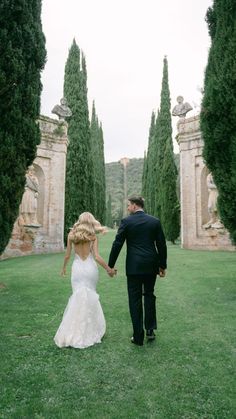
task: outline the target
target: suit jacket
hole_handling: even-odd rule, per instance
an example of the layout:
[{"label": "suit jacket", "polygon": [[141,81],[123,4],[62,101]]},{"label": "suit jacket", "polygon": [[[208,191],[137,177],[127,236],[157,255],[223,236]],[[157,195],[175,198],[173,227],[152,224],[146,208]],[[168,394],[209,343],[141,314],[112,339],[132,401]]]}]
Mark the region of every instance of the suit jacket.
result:
[{"label": "suit jacket", "polygon": [[113,269],[121,249],[125,241],[127,245],[126,266],[126,275],[151,274],[155,274],[159,273],[159,267],[166,269],[167,251],[165,237],[159,219],[149,215],[142,211],[138,211],[121,220],[119,228],[110,253],[108,265]]}]

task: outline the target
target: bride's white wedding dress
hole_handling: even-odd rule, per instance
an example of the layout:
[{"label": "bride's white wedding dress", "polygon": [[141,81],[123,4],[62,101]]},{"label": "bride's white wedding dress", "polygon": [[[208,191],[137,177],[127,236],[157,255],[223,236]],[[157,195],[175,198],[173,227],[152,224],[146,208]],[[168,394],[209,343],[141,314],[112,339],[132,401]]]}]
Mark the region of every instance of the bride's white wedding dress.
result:
[{"label": "bride's white wedding dress", "polygon": [[88,257],[84,260],[76,253],[72,266],[72,270],[71,281],[73,293],[69,299],[67,306],[64,313],[62,321],[54,338],[56,345],[61,348],[62,347],[86,348],[100,342],[105,333],[106,327],[105,319],[103,313],[99,299],[99,296],[96,291],[96,285],[98,281],[98,268],[91,252]]}]

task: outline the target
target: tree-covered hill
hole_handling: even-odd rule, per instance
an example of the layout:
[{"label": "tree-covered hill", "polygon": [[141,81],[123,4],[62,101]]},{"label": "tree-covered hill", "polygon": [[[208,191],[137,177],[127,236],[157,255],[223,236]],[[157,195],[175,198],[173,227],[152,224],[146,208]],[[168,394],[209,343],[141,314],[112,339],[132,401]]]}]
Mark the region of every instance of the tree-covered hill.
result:
[{"label": "tree-covered hill", "polygon": [[123,166],[118,162],[114,162],[105,164],[106,188],[106,200],[108,203],[109,194],[111,198],[111,204],[112,220],[116,220],[118,222],[122,218],[123,212],[123,194],[124,196],[123,187]]},{"label": "tree-covered hill", "polygon": [[[106,175],[106,201],[108,202],[109,195],[111,196],[112,218],[114,223],[119,224],[119,223],[124,214],[124,201],[125,197],[124,186],[124,166],[119,162],[114,162],[110,163],[106,163],[105,167]],[[130,197],[132,195],[141,195],[142,188],[143,158],[134,158],[129,160],[129,162],[126,167],[127,173],[127,197]],[[179,154],[175,154],[175,161],[177,169],[179,173]],[[178,181],[177,189],[177,193],[179,196],[179,183]]]},{"label": "tree-covered hill", "polygon": [[130,160],[129,164],[127,166],[127,182],[128,180],[127,187],[128,185],[127,190],[128,197],[134,195],[141,195],[142,185],[142,180],[143,162],[143,158],[135,158]]},{"label": "tree-covered hill", "polygon": [[[114,162],[105,164],[106,176],[106,188],[107,202],[110,194],[111,198],[112,210],[112,217],[113,221],[119,224],[120,220],[124,214],[124,201],[125,197],[124,178],[124,166],[119,162]],[[130,159],[126,167],[127,189],[127,195],[128,197],[134,194],[137,195],[141,195],[142,184],[143,158],[134,158]]]}]

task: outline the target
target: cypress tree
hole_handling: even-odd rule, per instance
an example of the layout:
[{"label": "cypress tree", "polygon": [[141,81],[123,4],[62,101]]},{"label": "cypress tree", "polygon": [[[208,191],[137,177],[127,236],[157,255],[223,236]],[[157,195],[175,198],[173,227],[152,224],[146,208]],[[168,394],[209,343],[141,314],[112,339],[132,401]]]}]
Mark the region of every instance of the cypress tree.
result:
[{"label": "cypress tree", "polygon": [[45,47],[45,39],[42,31],[41,20],[41,0],[33,0],[29,2],[1,0],[0,7],[0,113],[1,117],[0,126],[0,160],[1,164],[0,175],[0,253],[4,250],[10,238],[13,226],[19,211],[19,207],[24,190],[26,170],[33,161],[36,154],[36,147],[40,142],[40,134],[37,122],[40,111],[40,96],[41,90],[40,73],[44,66],[46,54]]},{"label": "cypress tree", "polygon": [[236,54],[236,5],[235,0],[214,0],[213,7],[208,9],[206,18],[211,39],[211,47],[209,53],[208,62],[205,74],[204,93],[200,118],[201,122],[201,128],[204,140],[204,148],[203,153],[207,166],[212,173],[215,182],[219,193],[218,202],[218,208],[222,222],[229,231],[233,242],[236,243],[236,134],[236,62],[235,58]]},{"label": "cypress tree", "polygon": [[[147,180],[147,156],[146,151],[145,149],[143,163],[142,181],[142,196],[144,197],[146,196]],[[146,202],[145,205],[146,207]]]},{"label": "cypress tree", "polygon": [[160,112],[158,116],[158,123],[156,129],[156,136],[158,136],[158,143],[156,167],[156,175],[155,210],[156,214],[161,220],[167,239],[173,242],[176,240],[179,235],[179,204],[176,191],[177,172],[174,160],[173,145],[172,140],[171,109],[170,95],[168,79],[168,64],[167,59],[165,56],[163,66],[163,72],[161,96]]},{"label": "cypress tree", "polygon": [[97,193],[99,193],[99,165],[98,161],[99,157],[98,158],[99,150],[98,129],[98,119],[96,113],[94,100],[92,106],[92,111],[90,128],[91,142],[91,146],[93,161],[93,172],[94,180],[94,215],[98,220],[99,218],[98,212],[98,208],[99,204],[98,203],[99,197]]},{"label": "cypress tree", "polygon": [[86,141],[87,147],[87,156],[86,163],[87,173],[86,177],[87,185],[87,192],[86,196],[87,200],[87,211],[94,212],[94,196],[93,192],[94,188],[94,176],[93,159],[91,143],[90,125],[88,104],[87,93],[87,75],[86,60],[84,55],[82,52],[82,60],[81,83],[81,91],[82,95],[81,106],[83,110],[83,139],[85,143]]},{"label": "cypress tree", "polygon": [[104,150],[104,146],[102,125],[99,123],[95,108],[95,103],[93,102],[92,110],[91,125],[91,145],[93,158],[94,176],[94,214],[101,223],[105,223],[106,218],[105,216],[106,208],[105,185],[105,173]]},{"label": "cypress tree", "polygon": [[93,212],[94,208],[93,201],[94,186],[93,181],[93,169],[91,148],[90,129],[87,95],[87,75],[85,57],[81,56],[79,48],[74,39],[69,53],[65,68],[64,85],[64,95],[72,112],[72,116],[69,119],[68,133],[69,143],[67,154],[66,179],[65,192],[65,239],[69,230],[82,212],[87,211]]},{"label": "cypress tree", "polygon": [[99,219],[101,223],[105,223],[106,215],[106,187],[105,172],[105,168],[104,147],[104,137],[103,132],[102,125],[100,122],[99,131],[99,155],[100,171],[99,169],[100,177],[100,183],[99,198],[100,196],[98,209],[99,211]]},{"label": "cypress tree", "polygon": [[157,119],[156,117],[155,134],[154,132],[155,139],[154,143],[155,147],[154,153],[155,157],[153,161],[153,177],[154,181],[153,192],[153,201],[152,214],[155,216],[160,218],[161,210],[161,198],[160,194],[161,186],[161,169],[162,161],[159,150],[159,128],[160,112],[158,109]]},{"label": "cypress tree", "polygon": [[179,202],[177,196],[177,192],[176,188],[177,182],[177,169],[175,164],[172,143],[168,141],[166,145],[163,164],[162,173],[162,203],[161,201],[162,209],[161,213],[163,218],[161,219],[165,233],[167,239],[174,243],[179,236],[180,230],[180,209]]},{"label": "cypress tree", "polygon": [[145,163],[143,171],[143,182],[142,187],[143,193],[145,200],[145,208],[148,213],[153,215],[154,203],[154,198],[155,166],[156,151],[155,140],[156,139],[155,134],[155,114],[156,113],[152,112],[150,125],[149,132],[148,149]]}]

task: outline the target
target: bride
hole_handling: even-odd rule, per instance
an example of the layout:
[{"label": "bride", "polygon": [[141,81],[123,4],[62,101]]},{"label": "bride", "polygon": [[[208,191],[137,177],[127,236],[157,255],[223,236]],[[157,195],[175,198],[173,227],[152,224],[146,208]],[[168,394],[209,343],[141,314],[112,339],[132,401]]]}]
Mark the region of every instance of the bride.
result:
[{"label": "bride", "polygon": [[72,267],[71,282],[73,293],[69,299],[63,318],[54,338],[56,345],[61,348],[64,347],[85,348],[100,342],[105,333],[106,327],[105,319],[99,299],[99,295],[96,292],[96,285],[98,281],[98,268],[96,262],[102,266],[111,277],[117,272],[113,269],[111,269],[101,257],[98,252],[98,241],[95,233],[104,232],[106,229],[96,220],[90,212],[85,212],[80,215],[79,219],[74,225],[68,236],[67,245],[67,249],[61,274],[64,277],[66,273],[66,266],[70,258],[72,247],[73,245],[75,255]]}]

